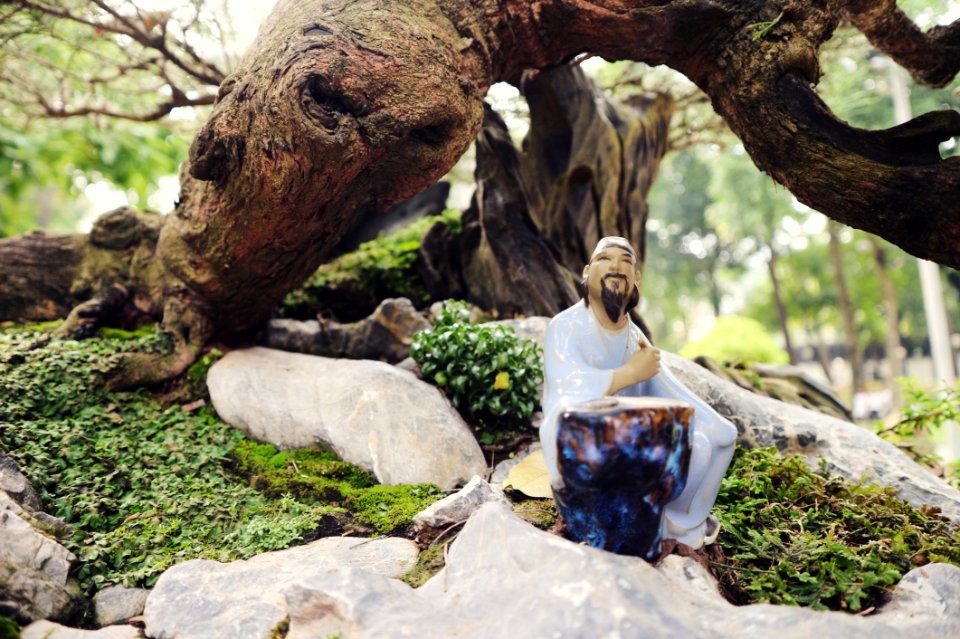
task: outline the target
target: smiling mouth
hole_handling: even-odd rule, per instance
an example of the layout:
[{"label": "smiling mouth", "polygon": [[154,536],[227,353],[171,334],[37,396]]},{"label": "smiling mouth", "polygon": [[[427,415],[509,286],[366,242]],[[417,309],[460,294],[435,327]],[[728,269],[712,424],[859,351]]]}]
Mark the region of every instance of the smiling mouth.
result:
[{"label": "smiling mouth", "polygon": [[614,279],[618,280],[622,282],[625,287],[627,279],[623,274],[607,274],[601,278],[601,283],[606,284],[610,280]]}]

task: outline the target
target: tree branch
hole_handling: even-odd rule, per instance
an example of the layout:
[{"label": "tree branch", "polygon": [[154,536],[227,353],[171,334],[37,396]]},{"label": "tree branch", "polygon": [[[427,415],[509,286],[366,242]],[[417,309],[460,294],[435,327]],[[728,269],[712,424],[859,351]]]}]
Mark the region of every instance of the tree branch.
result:
[{"label": "tree branch", "polygon": [[936,26],[924,33],[905,13],[899,9],[895,0],[845,0],[842,8],[847,19],[868,38],[871,43],[909,71],[916,81],[934,87],[944,87],[960,70],[960,20],[944,26]]}]

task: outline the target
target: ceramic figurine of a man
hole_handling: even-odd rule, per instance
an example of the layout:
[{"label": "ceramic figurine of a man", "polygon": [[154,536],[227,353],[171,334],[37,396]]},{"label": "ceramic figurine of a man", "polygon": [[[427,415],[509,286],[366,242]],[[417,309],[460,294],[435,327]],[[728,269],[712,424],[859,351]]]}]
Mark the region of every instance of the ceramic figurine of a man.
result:
[{"label": "ceramic figurine of a man", "polygon": [[562,489],[564,483],[559,471],[557,445],[557,423],[562,411],[576,404],[610,395],[634,397],[652,396],[682,400],[693,406],[695,411],[691,431],[692,450],[685,488],[677,498],[667,504],[664,514],[662,535],[695,548],[701,547],[715,530],[715,522],[707,522],[722,478],[733,456],[737,431],[734,426],[681,384],[667,369],[660,366],[660,353],[630,319],[628,313],[639,301],[640,274],[636,252],[625,238],[607,236],[599,242],[583,272],[582,300],[551,319],[545,338],[544,419],[540,429],[544,458],[554,491]]}]

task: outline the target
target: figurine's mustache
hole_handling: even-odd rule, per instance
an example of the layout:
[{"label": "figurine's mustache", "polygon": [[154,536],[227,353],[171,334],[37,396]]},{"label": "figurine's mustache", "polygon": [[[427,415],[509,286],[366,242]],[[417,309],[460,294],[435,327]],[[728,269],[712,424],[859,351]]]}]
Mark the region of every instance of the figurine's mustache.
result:
[{"label": "figurine's mustache", "polygon": [[618,279],[622,281],[625,286],[627,282],[627,278],[625,275],[617,273],[610,273],[605,275],[601,279],[601,284],[605,284],[609,280],[613,278]]}]

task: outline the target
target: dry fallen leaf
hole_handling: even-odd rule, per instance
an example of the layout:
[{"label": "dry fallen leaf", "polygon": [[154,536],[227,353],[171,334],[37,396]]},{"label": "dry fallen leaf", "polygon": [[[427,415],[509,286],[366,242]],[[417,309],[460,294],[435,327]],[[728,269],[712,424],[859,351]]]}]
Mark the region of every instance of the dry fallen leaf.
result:
[{"label": "dry fallen leaf", "polygon": [[537,450],[525,458],[511,469],[503,485],[504,489],[510,488],[531,497],[538,498],[552,498],[552,493],[549,476],[546,468],[542,450]]}]

